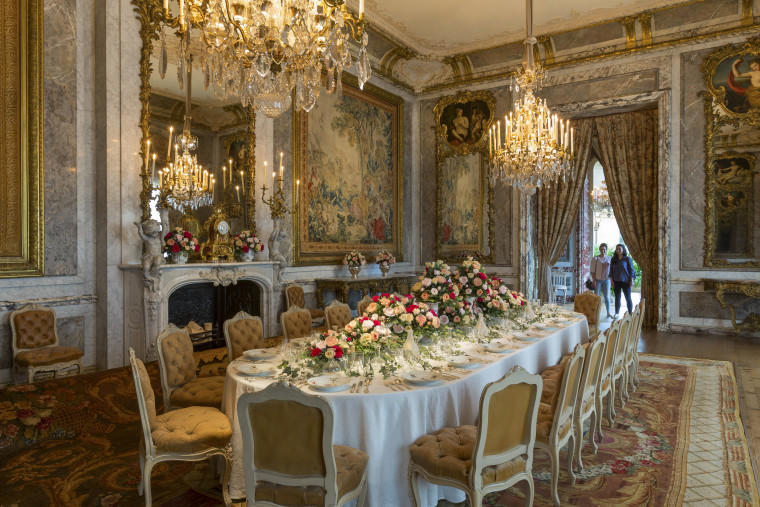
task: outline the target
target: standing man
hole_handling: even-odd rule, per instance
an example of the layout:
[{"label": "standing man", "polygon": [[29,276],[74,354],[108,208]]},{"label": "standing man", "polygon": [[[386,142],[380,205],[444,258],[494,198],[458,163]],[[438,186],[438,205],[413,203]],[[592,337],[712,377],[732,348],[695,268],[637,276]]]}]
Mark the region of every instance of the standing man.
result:
[{"label": "standing man", "polygon": [[601,243],[599,248],[600,254],[592,259],[590,268],[592,277],[595,287],[595,294],[603,296],[607,314],[607,318],[611,318],[609,297],[610,283],[609,277],[610,269],[610,257],[606,256],[608,247],[606,243]]}]

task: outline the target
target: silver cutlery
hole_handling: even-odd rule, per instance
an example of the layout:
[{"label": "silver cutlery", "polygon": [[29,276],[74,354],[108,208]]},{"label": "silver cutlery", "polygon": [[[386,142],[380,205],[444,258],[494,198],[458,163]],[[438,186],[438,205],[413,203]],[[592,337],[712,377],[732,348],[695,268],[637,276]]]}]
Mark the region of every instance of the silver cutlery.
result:
[{"label": "silver cutlery", "polygon": [[364,391],[362,391],[366,394],[369,393],[369,386],[371,382],[368,378],[364,383]]}]

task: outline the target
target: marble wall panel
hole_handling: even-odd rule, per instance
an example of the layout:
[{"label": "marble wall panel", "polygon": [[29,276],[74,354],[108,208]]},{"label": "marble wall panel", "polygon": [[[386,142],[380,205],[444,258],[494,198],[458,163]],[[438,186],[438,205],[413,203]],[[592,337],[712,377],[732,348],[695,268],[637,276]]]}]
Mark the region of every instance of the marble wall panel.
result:
[{"label": "marble wall panel", "polygon": [[[715,319],[730,320],[730,313],[728,309],[722,309],[713,292],[689,292],[683,291],[679,293],[679,316],[683,317],[703,319]],[[732,306],[736,312],[736,319],[740,322],[751,313],[760,313],[760,301],[738,294],[726,294],[725,298],[728,304]]]},{"label": "marble wall panel", "polygon": [[655,12],[653,18],[653,23],[657,30],[666,30],[684,25],[702,21],[714,23],[714,20],[724,17],[735,16],[739,14],[739,2],[734,2],[722,0],[707,0],[702,2],[690,2],[684,5],[660,11]]},{"label": "marble wall panel", "polygon": [[[616,97],[641,94],[657,90],[659,86],[659,73],[658,68],[628,73],[601,77],[594,76],[582,81],[569,83],[565,82],[558,85],[544,88],[540,93],[540,98],[545,98],[550,106],[554,105],[593,101]],[[590,80],[594,83],[590,86]]]},{"label": "marble wall panel", "polygon": [[77,91],[76,0],[54,0],[44,2],[44,113],[45,221],[45,275],[71,275],[77,273]]},{"label": "marble wall panel", "polygon": [[[57,329],[59,340],[59,344],[63,346],[78,347],[86,353],[84,335],[85,317],[81,316],[75,317],[57,318]],[[12,352],[11,331],[9,323],[0,324],[0,370],[12,368]]]},{"label": "marble wall panel", "polygon": [[476,52],[468,55],[471,63],[474,69],[496,65],[503,65],[508,62],[515,61],[521,61],[524,53],[524,45],[521,43],[516,43]]},{"label": "marble wall panel", "polygon": [[575,48],[579,48],[617,40],[625,40],[625,35],[623,27],[619,22],[612,22],[557,34],[552,36],[555,46],[559,50],[564,51]]},{"label": "marble wall panel", "polygon": [[[285,168],[285,175],[283,185],[283,192],[287,199],[287,206],[290,207],[292,192],[293,148],[293,128],[294,114],[289,110],[273,120],[273,153],[274,157],[273,166],[280,160],[280,153],[283,154],[283,165]],[[286,265],[293,265],[293,259],[292,241],[293,237],[293,222],[291,214],[282,219],[281,225],[286,238],[279,243],[280,253],[286,258]],[[273,253],[269,252],[270,259]],[[266,186],[271,187],[271,182]]]},{"label": "marble wall panel", "polygon": [[704,200],[705,162],[704,135],[705,131],[704,102],[698,95],[704,88],[702,74],[699,68],[706,55],[715,49],[704,50],[681,54],[681,125],[680,147],[681,195],[681,231],[680,246],[681,256],[680,263],[683,270],[696,270],[703,269],[704,257],[704,222],[705,204]]}]

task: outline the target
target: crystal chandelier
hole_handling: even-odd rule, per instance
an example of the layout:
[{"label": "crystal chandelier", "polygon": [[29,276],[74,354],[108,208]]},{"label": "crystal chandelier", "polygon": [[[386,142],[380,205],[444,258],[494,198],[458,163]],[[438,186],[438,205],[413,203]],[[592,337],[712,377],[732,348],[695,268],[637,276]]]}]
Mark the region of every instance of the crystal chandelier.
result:
[{"label": "crystal chandelier", "polygon": [[489,140],[489,155],[493,177],[524,190],[530,190],[555,181],[560,176],[565,177],[572,167],[573,151],[573,131],[568,120],[564,122],[551,112],[546,104],[546,100],[542,101],[535,96],[535,92],[541,89],[545,75],[543,68],[534,61],[534,45],[538,42],[532,35],[532,0],[526,0],[527,34],[522,68],[517,71],[516,83],[510,82],[510,89],[519,94],[522,88],[523,99],[515,101],[513,110],[505,120],[503,131],[500,121],[492,125]]},{"label": "crystal chandelier", "polygon": [[[360,43],[357,62],[358,81],[361,89],[372,73],[366,48],[368,37],[363,16],[364,0],[360,0],[359,15],[357,19],[346,9],[345,0],[172,0],[179,4],[173,17],[168,0],[163,1],[164,24],[175,29],[181,38],[178,71],[179,85],[183,87],[184,69],[191,53],[190,33],[198,38],[197,60],[203,75],[205,88],[212,86],[220,97],[237,96],[244,107],[250,104],[272,119],[290,108],[293,97],[296,109],[310,112],[321,92],[323,71],[326,75],[325,88],[328,93],[342,90],[341,72],[351,65],[350,39]],[[164,29],[162,25],[162,47],[159,60],[159,73],[163,79],[167,64]]]},{"label": "crystal chandelier", "polygon": [[[202,206],[207,206],[213,204],[213,187],[215,182],[214,175],[205,170],[198,164],[196,155],[192,154],[198,146],[198,138],[190,133],[191,76],[191,66],[187,65],[187,78],[185,111],[183,131],[177,138],[177,143],[172,145],[173,128],[170,127],[167,158],[167,166],[160,173],[160,195],[163,201],[176,209],[186,214],[189,209],[194,210]],[[172,158],[172,147],[174,152],[173,162],[169,162]]]},{"label": "crystal chandelier", "polygon": [[604,214],[608,217],[612,217],[612,207],[606,183],[603,179],[600,187],[593,187],[591,194],[591,206],[594,213],[600,216]]}]

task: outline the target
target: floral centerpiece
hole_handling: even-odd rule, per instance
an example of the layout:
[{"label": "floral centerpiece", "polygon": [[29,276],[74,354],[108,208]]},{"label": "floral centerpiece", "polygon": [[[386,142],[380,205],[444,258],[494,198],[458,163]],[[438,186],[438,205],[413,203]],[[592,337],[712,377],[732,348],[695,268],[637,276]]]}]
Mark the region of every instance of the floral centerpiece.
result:
[{"label": "floral centerpiece", "polygon": [[527,301],[524,295],[517,291],[513,291],[508,288],[500,278],[493,276],[488,281],[488,285],[492,291],[496,292],[507,305],[507,317],[513,319],[521,316],[527,305]]},{"label": "floral centerpiece", "polygon": [[174,263],[183,264],[187,262],[190,252],[200,252],[200,245],[198,239],[192,236],[190,232],[179,227],[175,227],[173,231],[167,233],[164,237],[163,251],[171,257]]},{"label": "floral centerpiece", "polygon": [[263,251],[264,250],[264,246],[261,240],[255,235],[248,230],[244,230],[237,234],[234,239],[234,243],[235,253],[244,261],[249,261],[253,260],[254,255]]},{"label": "floral centerpiece", "polygon": [[496,318],[502,319],[508,316],[509,305],[501,296],[498,291],[493,289],[490,287],[485,287],[483,294],[477,297],[478,306],[486,316]]},{"label": "floral centerpiece", "polygon": [[[322,334],[321,340],[313,340],[306,345],[308,354],[307,361],[313,370],[317,370],[322,368],[329,362],[343,357],[348,352],[350,347],[344,336],[334,330],[330,330]],[[337,368],[339,366],[335,363],[331,363]]]},{"label": "floral centerpiece", "polygon": [[465,326],[472,325],[475,321],[475,317],[472,305],[462,297],[454,297],[443,303],[439,306],[440,320],[441,325],[450,325],[455,327],[464,325]]},{"label": "floral centerpiece", "polygon": [[357,250],[353,250],[344,256],[343,264],[347,266],[351,274],[353,279],[356,279],[359,272],[362,266],[366,265],[366,260],[363,254]]},{"label": "floral centerpiece", "polygon": [[483,290],[487,282],[487,276],[480,262],[471,257],[467,257],[456,271],[457,275],[456,280],[457,285],[461,294],[471,302],[473,298],[479,297],[483,295]]},{"label": "floral centerpiece", "polygon": [[391,253],[386,250],[382,250],[375,255],[375,261],[378,265],[383,277],[386,277],[390,269],[390,265],[396,263],[395,257]]},{"label": "floral centerpiece", "polygon": [[426,263],[426,267],[423,275],[419,277],[420,281],[414,284],[412,291],[417,299],[431,306],[434,311],[438,311],[437,307],[439,303],[447,301],[451,298],[451,293],[458,297],[459,291],[457,286],[451,282],[451,278],[452,272],[449,266],[440,260],[430,263]]}]

